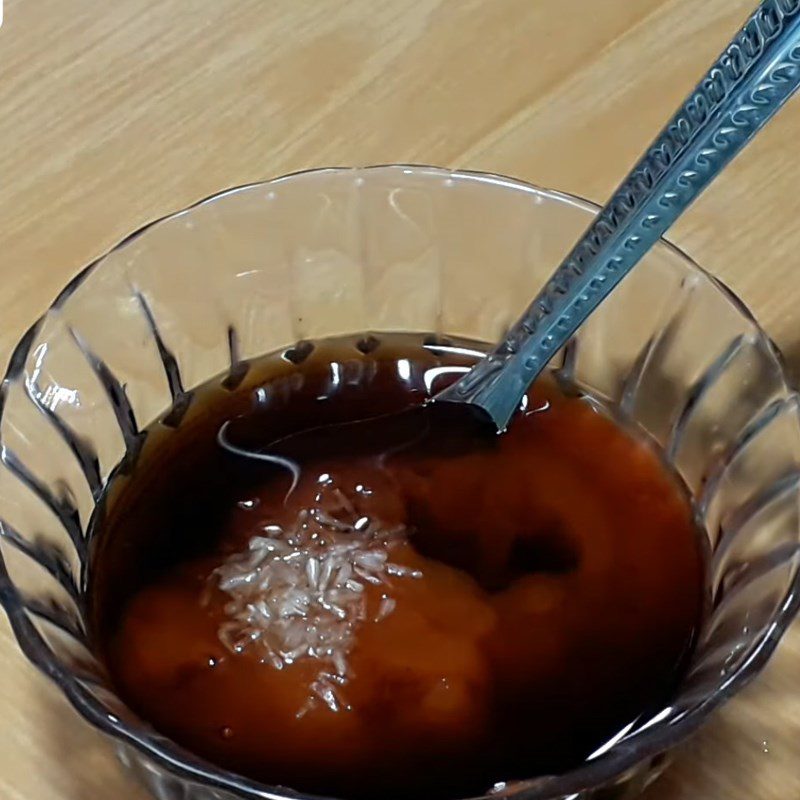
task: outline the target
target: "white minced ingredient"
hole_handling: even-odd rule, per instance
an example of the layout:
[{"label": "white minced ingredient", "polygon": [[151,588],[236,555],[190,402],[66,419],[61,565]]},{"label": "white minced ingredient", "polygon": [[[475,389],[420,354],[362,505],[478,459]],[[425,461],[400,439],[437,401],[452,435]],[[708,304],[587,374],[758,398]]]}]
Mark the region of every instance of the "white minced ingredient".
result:
[{"label": "white minced ingredient", "polygon": [[[353,503],[327,476],[313,506],[299,512],[292,526],[264,525],[260,534],[250,538],[247,550],[231,555],[212,575],[219,589],[231,598],[224,608],[227,619],[219,629],[219,639],[234,654],[256,647],[263,661],[279,671],[303,658],[321,661],[319,672],[310,686],[309,702],[297,713],[300,717],[320,701],[334,712],[345,708],[338,690],[351,678],[348,660],[359,627],[367,620],[366,584],[389,587],[393,578],[421,578],[421,572],[389,562],[391,548],[407,536],[404,526],[389,527],[357,511]],[[380,621],[394,610],[395,600],[384,592],[373,620]],[[368,495],[370,490],[359,484],[358,493]]]}]

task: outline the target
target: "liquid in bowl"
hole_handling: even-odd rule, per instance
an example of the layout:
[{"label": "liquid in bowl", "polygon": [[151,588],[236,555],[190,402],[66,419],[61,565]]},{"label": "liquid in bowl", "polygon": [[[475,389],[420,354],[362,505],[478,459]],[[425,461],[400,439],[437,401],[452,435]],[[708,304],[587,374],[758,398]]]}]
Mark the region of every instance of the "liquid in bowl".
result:
[{"label": "liquid in bowl", "polygon": [[481,794],[495,783],[566,771],[580,763],[627,724],[666,703],[684,672],[704,607],[704,552],[686,492],[645,440],[622,428],[572,387],[550,375],[537,382],[508,434],[491,440],[409,440],[404,431],[387,428],[384,436],[355,439],[342,428],[288,466],[269,458],[271,442],[306,428],[387,413],[420,404],[463,371],[484,347],[409,334],[375,338],[364,336],[306,343],[253,363],[239,386],[213,381],[198,389],[180,424],[154,423],[132,472],[115,477],[104,512],[98,515],[92,598],[94,634],[122,698],[157,729],[213,763],[261,781],[323,795],[445,798]]}]

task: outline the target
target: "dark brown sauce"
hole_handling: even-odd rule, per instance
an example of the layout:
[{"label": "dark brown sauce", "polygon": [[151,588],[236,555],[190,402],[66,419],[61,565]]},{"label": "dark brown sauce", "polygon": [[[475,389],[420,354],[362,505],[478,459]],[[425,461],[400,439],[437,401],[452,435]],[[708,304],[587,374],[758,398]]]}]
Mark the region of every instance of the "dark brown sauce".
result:
[{"label": "dark brown sauce", "polygon": [[133,472],[114,481],[105,513],[98,517],[92,596],[95,635],[118,689],[130,706],[163,733],[214,763],[264,782],[333,797],[443,798],[481,794],[497,782],[555,773],[574,767],[637,716],[660,709],[678,681],[703,611],[703,550],[684,492],[647,444],[633,437],[583,399],[544,377],[529,393],[526,409],[502,438],[435,427],[421,434],[414,415],[325,432],[288,452],[295,469],[258,457],[282,452],[269,443],[305,429],[403,410],[444,387],[471,358],[456,348],[423,347],[421,336],[397,335],[381,340],[335,340],[254,363],[239,388],[228,390],[215,383],[200,389],[179,428],[152,425]]}]

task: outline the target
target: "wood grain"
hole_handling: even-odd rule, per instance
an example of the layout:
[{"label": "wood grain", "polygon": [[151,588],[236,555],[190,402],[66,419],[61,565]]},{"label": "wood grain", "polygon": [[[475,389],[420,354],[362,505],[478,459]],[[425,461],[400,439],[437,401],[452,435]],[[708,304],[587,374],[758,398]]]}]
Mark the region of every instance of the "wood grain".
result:
[{"label": "wood grain", "polygon": [[[388,162],[421,162],[502,172],[601,201],[750,9],[751,0],[307,0],[7,0],[0,38],[0,353],[4,359],[20,334],[79,267],[143,223],[224,187],[312,166]],[[797,155],[800,102],[795,102],[700,200],[671,238],[744,297],[799,371],[800,233],[800,160]],[[650,800],[789,800],[800,796],[800,631],[796,626],[761,680],[724,709],[681,753],[676,764],[650,792]],[[122,775],[108,748],[22,660],[2,619],[0,631],[0,797],[10,800],[84,800],[96,798],[143,799],[143,794]]]}]

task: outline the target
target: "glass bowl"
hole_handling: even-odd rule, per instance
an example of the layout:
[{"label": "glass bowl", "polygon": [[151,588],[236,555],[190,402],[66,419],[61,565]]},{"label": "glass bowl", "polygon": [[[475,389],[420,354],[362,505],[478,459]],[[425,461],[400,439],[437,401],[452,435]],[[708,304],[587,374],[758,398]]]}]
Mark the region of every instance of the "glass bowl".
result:
[{"label": "glass bowl", "polygon": [[[80,715],[115,741],[122,759],[160,800],[220,800],[300,797],[289,790],[261,785],[208,764],[152,730],[115,696],[86,632],[86,591],[92,547],[91,517],[114,466],[135,458],[147,424],[171,408],[177,425],[196,384],[246,371],[248,359],[308,339],[358,332],[425,331],[495,342],[507,329],[597,210],[585,201],[498,176],[420,167],[315,170],[227,191],[144,228],[77,275],[16,346],[0,393],[0,596],[22,650],[33,663],[56,682]],[[692,494],[712,552],[708,577],[713,606],[685,679],[669,705],[650,718],[639,719],[570,773],[487,787],[487,796],[533,800],[631,797],[662,769],[668,752],[760,671],[798,607],[800,484],[800,417],[777,351],[739,300],[674,247],[662,241],[554,360],[554,367],[645,431],[682,476]]]}]

